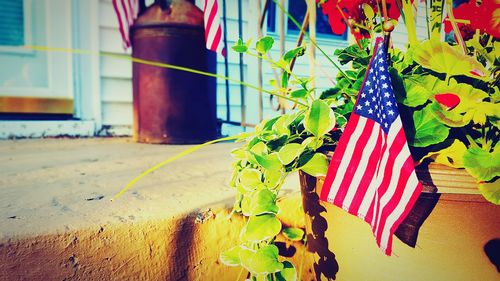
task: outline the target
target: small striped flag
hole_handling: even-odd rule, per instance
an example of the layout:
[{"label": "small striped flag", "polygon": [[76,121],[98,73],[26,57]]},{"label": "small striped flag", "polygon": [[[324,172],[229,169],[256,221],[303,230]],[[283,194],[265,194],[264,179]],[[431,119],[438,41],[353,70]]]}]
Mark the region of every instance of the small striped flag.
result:
[{"label": "small striped flag", "polygon": [[406,138],[399,115],[388,69],[386,51],[383,46],[383,40],[378,38],[373,56],[371,60],[353,112],[334,152],[320,196],[321,200],[329,202],[364,220],[370,224],[377,243],[387,256],[392,254],[392,237],[399,225],[409,213],[421,193],[422,187],[415,173],[413,161],[407,143]]},{"label": "small striped flag", "polygon": [[139,8],[138,7],[138,0],[113,0],[112,2],[117,18],[124,48],[130,47],[130,41],[129,32],[130,28],[134,22],[137,17]]},{"label": "small striped flag", "polygon": [[206,48],[210,50],[219,53],[226,57],[226,51],[223,44],[222,39],[222,29],[220,24],[219,7],[217,0],[205,0],[204,11],[205,36],[206,44]]}]

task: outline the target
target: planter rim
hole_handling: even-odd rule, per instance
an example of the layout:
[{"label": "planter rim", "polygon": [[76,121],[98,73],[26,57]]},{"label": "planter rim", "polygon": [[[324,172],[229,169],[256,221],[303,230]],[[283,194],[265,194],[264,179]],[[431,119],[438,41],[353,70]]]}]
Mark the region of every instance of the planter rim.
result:
[{"label": "planter rim", "polygon": [[[458,194],[479,195],[482,197],[478,189],[478,183],[464,168],[454,168],[437,163],[432,162],[430,163],[422,164],[415,167],[415,170],[419,179],[423,187],[422,193]],[[329,163],[333,154],[331,151],[326,154]],[[324,177],[318,177],[318,180],[324,181]]]}]

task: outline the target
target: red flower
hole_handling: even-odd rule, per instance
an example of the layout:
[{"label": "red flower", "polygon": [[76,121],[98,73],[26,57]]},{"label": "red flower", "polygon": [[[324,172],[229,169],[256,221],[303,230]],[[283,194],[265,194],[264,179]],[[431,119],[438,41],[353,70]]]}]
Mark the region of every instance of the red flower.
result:
[{"label": "red flower", "polygon": [[[369,5],[373,9],[376,14],[378,10],[377,0],[328,0],[320,4],[323,14],[327,15],[333,34],[342,34],[346,31],[347,25],[346,20],[352,20],[353,29],[352,32],[356,39],[365,38],[370,38],[370,33],[366,30],[355,25],[361,25],[366,26],[371,24],[366,17],[363,10],[363,4]],[[397,20],[400,16],[400,11],[396,3],[397,0],[386,0],[388,17]]]},{"label": "red flower", "polygon": [[[480,32],[490,34],[496,38],[500,38],[500,13],[498,12],[500,9],[500,0],[483,0],[481,4],[479,5],[476,0],[470,0],[469,2],[461,4],[461,5],[453,9],[453,14],[456,20],[467,20],[471,22],[468,24],[457,22],[457,25],[464,40],[468,40],[472,38],[477,28]],[[444,29],[447,33],[452,30],[452,26],[447,16],[444,21]]]},{"label": "red flower", "polygon": [[442,106],[447,110],[450,110],[456,107],[460,102],[460,98],[456,95],[452,93],[445,93],[441,94],[436,94],[434,97],[438,103]]}]

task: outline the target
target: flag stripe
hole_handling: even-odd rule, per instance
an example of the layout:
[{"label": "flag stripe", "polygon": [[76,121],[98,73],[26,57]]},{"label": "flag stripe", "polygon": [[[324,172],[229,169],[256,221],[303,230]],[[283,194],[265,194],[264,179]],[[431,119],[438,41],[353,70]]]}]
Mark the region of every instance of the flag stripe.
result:
[{"label": "flag stripe", "polygon": [[403,147],[404,143],[398,142],[398,137],[404,136],[404,132],[401,127],[399,122],[392,128],[390,133],[388,137],[388,147],[382,160],[383,169],[381,169],[379,174],[377,178],[378,180],[376,183],[377,190],[376,195],[376,208],[374,208],[374,212],[373,216],[376,220],[372,221],[372,226],[376,232],[378,224],[380,221],[380,213],[381,207],[385,206],[385,202],[380,201],[388,200],[383,197],[389,187],[391,183],[391,179],[399,175],[398,171],[398,167],[394,166],[397,162],[398,157],[404,157],[399,154]]},{"label": "flag stripe", "polygon": [[[334,152],[334,157],[332,159],[335,163],[333,166],[337,167],[337,171],[336,171],[332,185],[333,189],[329,192],[328,196],[329,200],[338,206],[342,207],[342,205],[337,205],[338,201],[336,203],[334,200],[336,195],[339,191],[341,182],[344,177],[344,175],[347,171],[348,165],[348,161],[342,161],[346,157],[342,157],[345,152],[346,155],[352,155],[356,142],[345,141],[345,149],[344,153],[340,154],[335,154]],[[354,126],[354,130],[352,134],[352,139],[357,140],[363,131],[364,126],[366,122],[366,118],[359,118],[356,126]]]},{"label": "flag stripe", "polygon": [[[402,153],[398,155],[393,167],[392,175],[390,178],[389,187],[387,191],[382,196],[380,200],[379,214],[378,214],[376,227],[375,228],[377,238],[378,236],[377,242],[381,241],[380,240],[380,236],[384,230],[384,227],[387,221],[388,216],[394,211],[401,198],[409,176],[411,176],[407,173],[404,173],[403,167],[408,159],[408,155]],[[398,173],[398,171],[402,171],[402,173]]]},{"label": "flag stripe", "polygon": [[[404,204],[404,200],[401,200],[396,213],[391,214],[396,218],[389,231],[386,230],[383,234],[382,241],[383,245],[386,245],[386,254],[390,254],[392,251],[392,234],[396,231],[398,227],[410,212],[418,199],[420,194],[422,190],[422,187],[415,174],[416,173],[411,173],[408,181],[407,186],[410,187],[405,189],[405,193],[413,191],[413,192],[410,196],[406,205]],[[410,155],[409,159],[413,166],[413,160]],[[388,225],[391,225],[392,217]]]},{"label": "flag stripe", "polygon": [[124,46],[129,47],[130,45],[128,38],[128,33],[129,32],[125,33],[124,26],[121,12],[119,10],[116,0],[113,0],[112,2],[114,10],[117,15],[117,18],[119,26],[119,30],[122,37],[122,39]]},{"label": "flag stripe", "polygon": [[[355,138],[357,141],[352,141],[358,149],[353,150],[351,155],[350,161],[346,161],[349,173],[354,175],[351,177],[341,177],[342,181],[339,185],[359,186],[359,182],[366,167],[368,161],[368,157],[363,157],[363,150],[372,150],[376,143],[375,137],[378,135],[378,131],[374,131],[374,121],[364,118],[366,123],[359,138]],[[333,203],[339,206],[343,206],[344,209],[350,211],[350,202],[352,199],[354,192],[358,192],[356,188],[349,189],[343,189],[338,192]],[[348,160],[350,158],[343,158]]]},{"label": "flag stripe", "polygon": [[[386,251],[390,251],[389,245],[388,245],[390,233],[397,229],[396,221],[400,221],[401,216],[407,208],[410,211],[413,204],[407,203],[413,196],[417,190],[414,190],[419,180],[411,182],[411,173],[402,173],[397,184],[398,191],[395,196],[392,197],[382,210],[381,221],[376,235],[379,246]],[[413,161],[410,155],[403,164],[402,170],[405,171],[405,167],[413,166]],[[384,227],[389,224],[392,227]],[[412,188],[406,188],[407,186]]]},{"label": "flag stripe", "polygon": [[204,11],[205,36],[206,44],[206,48],[215,52],[220,52],[225,57],[225,49],[223,45],[222,38],[222,29],[220,24],[219,7],[217,0],[205,0]]},{"label": "flag stripe", "polygon": [[121,0],[121,6],[125,20],[126,24],[127,22],[127,26],[128,28],[128,24],[133,21],[133,18],[132,20],[130,16],[129,18],[129,10],[131,11],[129,6],[125,3],[125,0]]},{"label": "flag stripe", "polygon": [[[380,159],[381,151],[383,146],[383,142],[382,133],[378,128],[374,128],[377,134],[374,134],[376,143],[371,154],[368,159],[367,166],[364,170],[364,173],[361,179],[358,187],[357,192],[353,192],[353,196],[350,209],[352,214],[359,216],[359,209],[363,200],[366,195],[371,182],[376,174],[376,169],[369,169],[369,167],[377,166]],[[366,215],[366,212],[362,213]],[[378,124],[375,125],[378,126]]]},{"label": "flag stripe", "polygon": [[[336,163],[337,159],[343,159],[347,145],[349,142],[349,137],[353,132],[356,128],[359,121],[359,115],[351,115],[344,131],[340,138],[339,142],[333,154],[337,156],[333,159],[331,161],[323,186],[331,187],[335,177],[338,173],[333,171],[338,163]],[[320,199],[328,202],[333,203],[333,198],[330,197],[330,194],[334,194],[336,193],[335,189],[330,191],[330,188],[322,188]],[[345,138],[348,140],[343,140]]]}]

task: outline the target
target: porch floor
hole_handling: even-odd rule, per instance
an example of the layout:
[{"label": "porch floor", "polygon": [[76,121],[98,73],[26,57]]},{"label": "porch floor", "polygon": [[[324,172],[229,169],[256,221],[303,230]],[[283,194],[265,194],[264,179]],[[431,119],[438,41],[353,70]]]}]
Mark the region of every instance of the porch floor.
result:
[{"label": "porch floor", "polygon": [[127,183],[146,169],[189,147],[178,145],[151,145],[134,143],[130,138],[92,138],[90,139],[33,139],[0,141],[0,241],[12,238],[66,232],[88,227],[118,223],[131,223],[154,219],[163,219],[209,208],[231,206],[235,193],[228,185],[231,174],[231,158],[229,152],[239,144],[223,143],[209,146],[169,164],[140,180],[125,194],[114,202],[109,201]]}]

